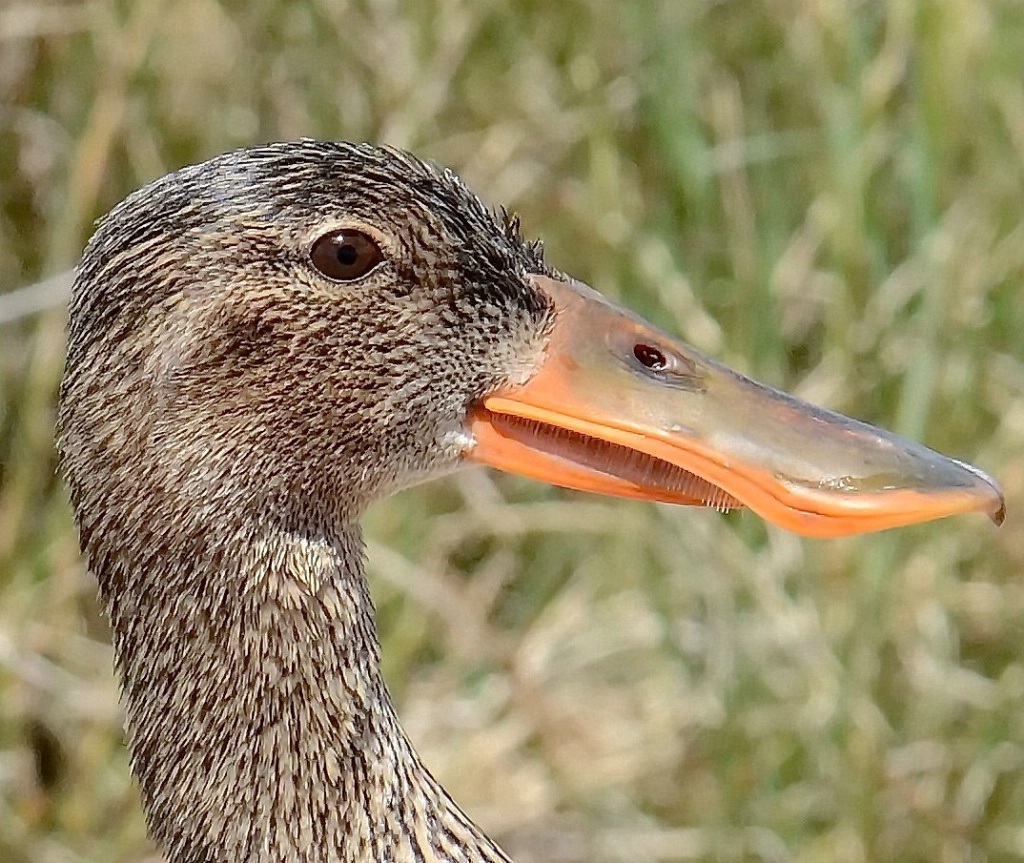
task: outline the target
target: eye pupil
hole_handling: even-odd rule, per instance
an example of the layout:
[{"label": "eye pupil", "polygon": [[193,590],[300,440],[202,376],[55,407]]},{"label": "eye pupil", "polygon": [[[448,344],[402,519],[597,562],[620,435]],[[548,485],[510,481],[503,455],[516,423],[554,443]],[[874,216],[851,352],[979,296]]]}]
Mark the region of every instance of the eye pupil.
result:
[{"label": "eye pupil", "polygon": [[313,244],[310,250],[310,260],[315,269],[324,276],[334,281],[347,282],[358,280],[372,271],[385,259],[379,246],[368,234],[355,229],[341,229],[321,236]]},{"label": "eye pupil", "polygon": [[663,352],[652,346],[640,343],[635,345],[633,351],[635,357],[644,367],[654,370],[663,370],[667,365],[667,360]]}]

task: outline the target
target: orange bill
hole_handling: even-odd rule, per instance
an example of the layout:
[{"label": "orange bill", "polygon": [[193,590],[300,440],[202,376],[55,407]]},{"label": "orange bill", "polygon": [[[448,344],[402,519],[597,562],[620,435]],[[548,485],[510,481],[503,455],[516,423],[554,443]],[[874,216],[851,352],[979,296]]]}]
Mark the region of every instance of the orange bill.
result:
[{"label": "orange bill", "polygon": [[809,404],[745,378],[670,337],[581,284],[534,276],[534,286],[548,295],[555,307],[555,324],[538,370],[522,385],[487,395],[468,417],[474,443],[467,457],[492,466],[574,489],[724,510],[746,506],[772,523],[804,535],[824,537],[880,530],[972,511],[986,512],[998,525],[1004,517],[1003,496],[995,482],[979,470],[883,430]]}]

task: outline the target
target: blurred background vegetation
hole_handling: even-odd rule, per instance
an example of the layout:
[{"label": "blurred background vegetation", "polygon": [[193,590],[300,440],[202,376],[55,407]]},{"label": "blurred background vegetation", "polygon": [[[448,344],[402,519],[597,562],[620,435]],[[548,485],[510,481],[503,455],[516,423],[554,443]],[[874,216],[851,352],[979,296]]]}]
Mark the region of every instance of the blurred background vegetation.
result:
[{"label": "blurred background vegetation", "polygon": [[1024,859],[1024,310],[1024,5],[1016,0],[765,0],[761,2],[567,0],[378,0],[55,2],[3,0],[0,7],[0,857],[6,863],[152,860],[126,761],[108,642],[54,466],[51,423],[62,360],[66,279],[36,283],[73,265],[96,218],[132,189],[178,166],[259,141],[307,136],[390,142],[455,168],[487,201],[519,210],[528,233],[544,236],[550,260],[749,374],[978,463],[1004,482],[1010,515],[1000,531],[978,516],[853,540],[799,541],[741,513],[728,516],[587,497],[477,471],[400,495],[369,516],[371,566],[390,683],[415,743],[458,801],[520,861],[995,861]]}]

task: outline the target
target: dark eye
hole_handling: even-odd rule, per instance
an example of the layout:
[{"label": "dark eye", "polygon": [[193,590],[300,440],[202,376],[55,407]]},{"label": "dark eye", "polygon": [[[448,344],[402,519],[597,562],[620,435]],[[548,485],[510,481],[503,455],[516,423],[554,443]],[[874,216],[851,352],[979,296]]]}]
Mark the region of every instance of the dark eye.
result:
[{"label": "dark eye", "polygon": [[385,259],[383,254],[376,242],[363,232],[353,229],[343,229],[323,235],[314,242],[310,251],[310,259],[313,265],[321,274],[334,281],[347,282],[359,279],[366,275]]},{"label": "dark eye", "polygon": [[634,344],[633,352],[635,357],[644,367],[657,371],[665,369],[667,365],[667,361],[665,356],[658,348],[642,343]]}]

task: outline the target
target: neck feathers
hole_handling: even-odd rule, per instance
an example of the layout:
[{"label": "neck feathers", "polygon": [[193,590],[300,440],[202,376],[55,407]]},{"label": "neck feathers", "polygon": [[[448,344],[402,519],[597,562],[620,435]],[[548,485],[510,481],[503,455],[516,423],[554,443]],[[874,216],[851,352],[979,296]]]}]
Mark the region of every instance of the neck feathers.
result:
[{"label": "neck feathers", "polygon": [[133,768],[140,783],[151,831],[171,863],[417,861],[507,861],[501,851],[463,814],[421,764],[400,726],[379,671],[379,647],[362,566],[362,541],[355,526],[330,542],[289,535],[231,543],[241,554],[222,554],[209,547],[191,558],[160,553],[159,563],[142,572],[121,572],[109,557],[96,568],[113,626],[116,655],[122,677]]}]

